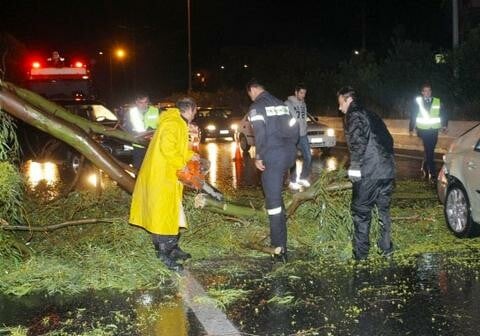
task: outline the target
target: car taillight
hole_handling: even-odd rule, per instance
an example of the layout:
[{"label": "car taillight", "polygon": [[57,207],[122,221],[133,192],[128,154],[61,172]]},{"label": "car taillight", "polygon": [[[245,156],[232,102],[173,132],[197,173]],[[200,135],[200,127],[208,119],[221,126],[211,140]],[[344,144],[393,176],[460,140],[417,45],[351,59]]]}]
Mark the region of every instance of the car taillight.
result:
[{"label": "car taillight", "polygon": [[41,66],[40,62],[36,61],[32,63],[32,68],[33,68],[37,69],[41,67]]},{"label": "car taillight", "polygon": [[77,61],[74,63],[74,67],[79,68],[83,67],[84,66],[83,62]]}]

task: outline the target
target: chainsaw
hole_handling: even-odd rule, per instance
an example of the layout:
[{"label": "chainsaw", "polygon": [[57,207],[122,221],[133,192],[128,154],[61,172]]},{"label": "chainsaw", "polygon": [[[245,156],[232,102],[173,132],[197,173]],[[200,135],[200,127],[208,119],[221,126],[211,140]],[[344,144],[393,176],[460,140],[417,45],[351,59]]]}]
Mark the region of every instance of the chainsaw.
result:
[{"label": "chainsaw", "polygon": [[188,161],[185,168],[177,171],[177,176],[182,183],[186,186],[196,190],[204,192],[215,199],[222,202],[224,198],[222,193],[217,189],[208,183],[205,179],[210,167],[209,161],[205,159],[200,159],[198,160],[192,160]]}]

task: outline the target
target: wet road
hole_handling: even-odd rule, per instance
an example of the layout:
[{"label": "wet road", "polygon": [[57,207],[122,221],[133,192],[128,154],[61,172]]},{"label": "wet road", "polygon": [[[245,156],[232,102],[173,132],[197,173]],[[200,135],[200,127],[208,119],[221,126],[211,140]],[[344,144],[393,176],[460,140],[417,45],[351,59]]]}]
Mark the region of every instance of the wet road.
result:
[{"label": "wet road", "polygon": [[[226,142],[210,142],[200,146],[200,152],[201,156],[209,159],[211,165],[209,177],[209,183],[221,190],[226,190],[232,188],[238,189],[244,187],[260,185],[260,172],[254,167],[255,148],[251,148],[248,152],[242,152],[235,142]],[[337,169],[339,166],[348,162],[348,152],[346,146],[339,143],[335,148],[331,148],[326,154],[322,150],[316,149],[312,151],[312,170],[311,179],[314,180],[325,169],[330,170]],[[420,174],[421,159],[422,153],[409,151],[397,151],[396,161],[397,175],[397,179],[410,179],[419,178]],[[297,171],[301,171],[302,162],[300,157],[297,161]],[[441,164],[437,162],[438,170]]]},{"label": "wet road", "polygon": [[[227,286],[251,292],[246,302],[229,307],[227,314],[242,331],[249,335],[286,335],[294,333],[306,335],[403,335],[411,333],[425,335],[476,335],[476,322],[480,322],[478,311],[474,306],[480,301],[478,271],[466,270],[450,267],[446,256],[439,254],[425,254],[418,257],[415,265],[404,267],[393,266],[373,273],[369,270],[337,270],[327,276],[314,265],[298,266],[294,275],[290,274],[275,273],[264,276],[270,272],[259,260],[253,260],[249,267],[250,273],[241,277],[234,275]],[[90,322],[98,318],[107,323],[116,323],[116,311],[120,311],[138,326],[136,330],[130,330],[130,323],[119,324],[113,334],[170,335],[172,328],[177,328],[176,335],[203,335],[204,332],[190,310],[177,300],[156,298],[148,294],[137,294],[130,296],[97,293],[73,298],[49,298],[47,306],[44,296],[18,299],[0,296],[0,324],[11,325],[18,323],[36,327],[36,321],[43,321],[47,317],[53,321],[74,316],[75,322]],[[210,161],[209,183],[223,191],[260,186],[260,173],[254,166],[254,148],[244,154],[234,142],[211,142],[201,145],[199,153]],[[340,144],[327,153],[317,150],[313,150],[312,180],[319,176],[324,169],[333,170],[349,161],[346,147]],[[46,183],[56,183],[62,176],[61,169],[51,165],[31,164],[24,169],[31,184]],[[422,153],[402,152],[396,159],[398,179],[418,178]],[[155,312],[155,317],[142,318],[145,311]],[[89,174],[91,188],[95,185],[95,176]],[[195,273],[201,278],[207,276],[198,268]],[[297,170],[301,169],[301,158],[297,162]],[[476,251],[472,257],[480,256]]]},{"label": "wet road", "polygon": [[[220,141],[216,142],[208,142],[200,146],[200,155],[210,161],[210,171],[208,177],[208,182],[215,187],[226,192],[231,189],[240,189],[245,187],[260,186],[260,173],[254,165],[255,150],[254,146],[247,152],[242,152],[236,142],[230,141]],[[54,185],[62,179],[67,180],[62,182],[67,183],[73,178],[71,174],[66,178],[62,168],[52,163],[29,163],[23,168],[30,186],[34,187],[40,184]],[[324,169],[331,170],[337,169],[341,165],[348,163],[348,152],[346,146],[339,143],[336,147],[329,149],[327,153],[319,149],[312,150],[312,166],[311,181],[319,176]],[[410,151],[397,151],[396,161],[397,171],[397,179],[410,179],[419,178],[422,153]],[[95,188],[100,182],[98,177],[92,169],[86,169],[78,184],[83,188]],[[301,170],[302,161],[300,157],[297,161],[297,171]],[[437,156],[437,170],[441,164],[440,156]]]}]

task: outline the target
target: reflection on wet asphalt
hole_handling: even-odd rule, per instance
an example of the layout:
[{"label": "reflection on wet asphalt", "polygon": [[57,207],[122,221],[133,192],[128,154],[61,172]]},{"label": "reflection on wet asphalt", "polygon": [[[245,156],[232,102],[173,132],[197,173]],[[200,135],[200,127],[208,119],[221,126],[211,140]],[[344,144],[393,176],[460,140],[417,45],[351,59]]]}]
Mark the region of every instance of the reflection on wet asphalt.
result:
[{"label": "reflection on wet asphalt", "polygon": [[[253,261],[248,273],[231,275],[228,286],[251,291],[248,299],[228,308],[228,316],[245,333],[259,335],[284,335],[294,333],[309,335],[476,335],[480,322],[480,311],[477,306],[480,299],[480,288],[477,272],[449,267],[446,255],[424,254],[419,256],[414,266],[393,265],[384,269],[375,271],[360,268],[328,273],[318,265],[289,263],[286,267],[296,267],[295,272],[273,272],[258,259]],[[51,325],[70,319],[80,323],[90,323],[100,317],[101,323],[115,325],[117,335],[205,335],[195,316],[176,298],[171,296],[167,298],[147,293],[130,295],[97,293],[73,297],[53,297],[35,296],[24,298],[0,297],[0,325],[27,325],[32,328],[39,327],[46,318],[51,319]],[[234,142],[209,142],[200,146],[200,154],[211,162],[208,179],[211,184],[221,190],[260,187],[260,173],[254,166],[255,148],[243,153]],[[329,151],[328,155],[320,150],[313,150],[312,172],[311,179],[318,177],[322,171],[336,169],[347,162],[348,154],[346,148],[339,146]],[[421,160],[399,156],[396,160],[398,179],[418,178]],[[49,174],[51,167],[34,165],[29,181],[34,186],[43,178],[47,184],[58,175]],[[132,325],[126,322],[118,323],[118,311],[123,315],[130,316],[137,329],[132,330]],[[201,266],[195,271],[208,287],[210,274],[203,274]],[[297,162],[297,170],[301,169],[301,158]],[[476,250],[470,258],[480,257]],[[75,325],[70,332],[75,333]]]},{"label": "reflection on wet asphalt", "polygon": [[[357,266],[341,269],[336,266],[302,261],[290,263],[272,272],[268,265],[259,266],[259,260],[252,260],[248,269],[252,271],[247,275],[218,274],[210,280],[211,275],[201,271],[213,267],[219,269],[227,263],[245,263],[245,260],[220,261],[215,265],[214,261],[207,261],[208,265],[199,265],[196,271],[200,279],[208,286],[241,289],[249,292],[248,297],[228,308],[228,315],[247,335],[399,335],[478,335],[478,326],[480,322],[480,311],[477,306],[480,299],[480,284],[478,280],[478,271],[448,263],[451,257],[474,261],[480,254],[477,250],[473,255],[459,255],[425,254],[419,255],[413,265],[408,266],[395,264],[379,269],[373,269],[368,266]],[[228,281],[217,282],[222,277]]]},{"label": "reflection on wet asphalt", "polygon": [[[200,155],[210,161],[211,165],[209,176],[209,183],[221,190],[227,190],[232,187],[236,189],[253,186],[260,186],[260,173],[256,168],[254,164],[255,152],[254,146],[248,152],[244,152],[238,147],[237,143],[225,141],[226,142],[209,142],[200,146]],[[312,151],[312,166],[311,181],[319,176],[324,169],[330,170],[337,169],[340,165],[348,163],[348,150],[340,145],[329,150],[328,154],[324,154],[321,149],[316,149]],[[421,160],[408,157],[396,157],[397,177],[399,179],[419,178],[420,174]],[[300,156],[297,161],[297,171],[301,170],[302,161]],[[421,153],[416,153],[417,156],[421,156]]]},{"label": "reflection on wet asphalt", "polygon": [[40,335],[61,330],[63,335],[85,334],[82,332],[89,326],[94,329],[97,324],[102,327],[102,331],[92,332],[97,335],[161,335],[200,336],[205,334],[200,324],[193,313],[182,302],[180,298],[162,293],[156,292],[148,292],[132,294],[125,294],[105,291],[72,296],[61,295],[53,296],[41,294],[24,297],[0,296],[0,334],[3,334],[1,326],[10,326],[23,325],[28,327],[28,335]]}]

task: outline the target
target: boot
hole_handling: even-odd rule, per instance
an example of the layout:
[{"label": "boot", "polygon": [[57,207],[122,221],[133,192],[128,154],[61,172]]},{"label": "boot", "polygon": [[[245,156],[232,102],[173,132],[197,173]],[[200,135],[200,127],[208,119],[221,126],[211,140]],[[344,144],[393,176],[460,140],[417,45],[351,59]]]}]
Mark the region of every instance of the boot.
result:
[{"label": "boot", "polygon": [[271,257],[272,263],[287,263],[288,259],[286,249],[282,247],[282,251],[278,254],[272,254]]},{"label": "boot", "polygon": [[184,261],[191,258],[192,257],[191,254],[186,252],[181,249],[178,243],[180,239],[180,232],[177,236],[177,243],[174,247],[170,254],[170,257],[176,260],[182,260]]},{"label": "boot", "polygon": [[283,252],[279,254],[272,254],[271,257],[272,263],[282,263],[284,264],[288,262],[288,258],[286,253]]},{"label": "boot", "polygon": [[177,245],[172,251],[169,256],[175,260],[182,260],[184,261],[189,259],[192,257],[191,254],[184,251]]},{"label": "boot", "polygon": [[177,241],[176,238],[171,238],[159,243],[158,246],[157,257],[166,265],[168,269],[178,272],[183,270],[183,266],[182,265],[177,263],[175,259],[171,257],[171,254]]}]

